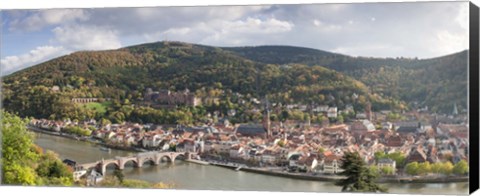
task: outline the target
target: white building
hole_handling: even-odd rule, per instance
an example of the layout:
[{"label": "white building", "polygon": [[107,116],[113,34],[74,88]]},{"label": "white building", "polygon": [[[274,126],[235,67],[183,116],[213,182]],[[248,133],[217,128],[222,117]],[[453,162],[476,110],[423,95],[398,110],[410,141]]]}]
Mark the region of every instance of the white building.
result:
[{"label": "white building", "polygon": [[332,118],[337,118],[337,116],[338,112],[337,107],[330,107],[327,112],[327,117]]}]

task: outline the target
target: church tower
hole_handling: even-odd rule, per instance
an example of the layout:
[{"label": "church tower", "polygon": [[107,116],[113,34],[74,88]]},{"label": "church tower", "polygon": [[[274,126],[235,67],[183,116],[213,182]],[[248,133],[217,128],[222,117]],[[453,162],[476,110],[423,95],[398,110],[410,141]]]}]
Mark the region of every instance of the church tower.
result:
[{"label": "church tower", "polygon": [[452,114],[455,116],[458,115],[458,110],[456,102],[455,101]]},{"label": "church tower", "polygon": [[372,121],[372,117],[371,104],[370,102],[367,102],[365,106],[365,110],[366,118],[370,121]]},{"label": "church tower", "polygon": [[265,104],[264,113],[263,122],[263,126],[267,133],[267,138],[271,138],[272,136],[271,129],[270,125],[271,125],[270,121],[270,117],[269,102],[267,98],[265,96]]}]

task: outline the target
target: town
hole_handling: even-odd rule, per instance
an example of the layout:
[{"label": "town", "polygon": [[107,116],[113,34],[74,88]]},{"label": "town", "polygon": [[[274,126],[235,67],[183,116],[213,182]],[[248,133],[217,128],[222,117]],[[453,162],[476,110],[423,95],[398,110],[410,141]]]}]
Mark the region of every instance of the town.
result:
[{"label": "town", "polygon": [[[271,121],[271,105],[267,99],[262,100],[254,99],[258,107],[254,108],[264,114],[261,123],[241,123],[233,124],[229,122],[228,116],[218,117],[217,114],[208,115],[214,119],[200,126],[189,126],[178,124],[143,124],[126,122],[121,124],[103,124],[92,119],[87,121],[55,121],[43,119],[32,119],[29,125],[36,128],[73,136],[77,139],[96,141],[111,148],[130,149],[145,151],[162,151],[191,152],[200,155],[199,159],[210,161],[219,161],[247,167],[268,168],[277,168],[285,172],[309,175],[335,175],[342,171],[340,167],[342,155],[346,151],[357,151],[371,168],[375,168],[383,176],[446,176],[450,175],[465,176],[468,172],[468,154],[469,148],[467,116],[459,114],[455,104],[450,115],[430,114],[426,108],[401,113],[399,120],[391,121],[387,117],[393,112],[386,110],[373,112],[369,104],[361,111],[356,111],[354,118],[347,121],[328,122],[328,118],[337,118],[341,112],[353,112],[353,107],[348,106],[340,110],[336,107],[323,105],[315,106],[296,104],[282,106],[284,110],[308,112],[325,117],[321,123],[312,123],[310,119],[302,120]],[[157,99],[165,105],[184,103],[193,106],[199,105],[199,100],[187,91],[183,93],[173,93],[169,91],[153,92],[150,88],[144,99],[150,101]]]}]

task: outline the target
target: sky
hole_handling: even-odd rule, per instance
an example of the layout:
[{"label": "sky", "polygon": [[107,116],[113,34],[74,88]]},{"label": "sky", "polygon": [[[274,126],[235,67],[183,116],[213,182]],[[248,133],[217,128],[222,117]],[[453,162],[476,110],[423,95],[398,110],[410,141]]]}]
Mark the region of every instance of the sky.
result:
[{"label": "sky", "polygon": [[167,40],[219,46],[288,45],[306,47],[355,56],[376,57],[406,57],[431,58],[445,55],[468,49],[468,2],[404,2],[406,3],[326,4],[292,5],[219,6],[123,8],[58,9],[24,10],[2,10],[1,15],[2,24],[1,45],[1,73],[5,75],[48,60],[80,50],[99,50],[114,49],[137,44]]}]

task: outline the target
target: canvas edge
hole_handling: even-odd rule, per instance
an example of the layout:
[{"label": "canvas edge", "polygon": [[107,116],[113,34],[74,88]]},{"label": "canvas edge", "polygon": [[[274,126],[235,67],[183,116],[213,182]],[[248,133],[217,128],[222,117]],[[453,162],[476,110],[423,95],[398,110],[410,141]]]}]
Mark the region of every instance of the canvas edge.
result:
[{"label": "canvas edge", "polygon": [[479,170],[480,166],[479,161],[479,117],[479,79],[479,8],[472,1],[469,4],[469,51],[469,122],[469,136],[470,140],[469,161],[470,165],[469,180],[469,193],[471,194],[479,189]]}]

